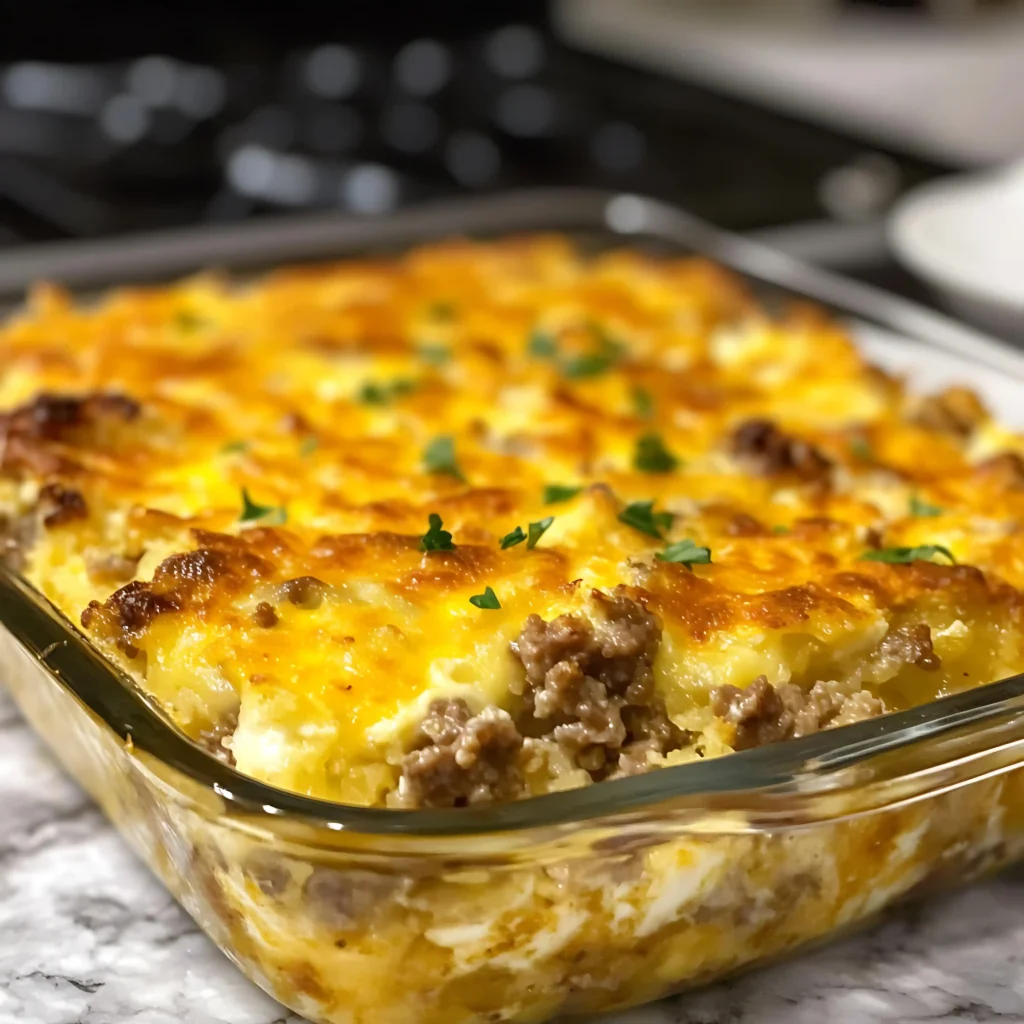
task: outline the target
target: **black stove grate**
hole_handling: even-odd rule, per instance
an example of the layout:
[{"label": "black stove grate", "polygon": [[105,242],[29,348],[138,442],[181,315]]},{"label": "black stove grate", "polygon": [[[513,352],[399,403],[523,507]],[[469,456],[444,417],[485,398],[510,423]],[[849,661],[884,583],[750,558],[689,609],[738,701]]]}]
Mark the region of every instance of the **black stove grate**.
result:
[{"label": "black stove grate", "polygon": [[941,169],[721,97],[679,82],[572,51],[552,39],[539,16],[527,22],[466,24],[435,38],[413,21],[344,32],[310,23],[276,32],[268,21],[229,32],[214,18],[207,32],[165,33],[171,55],[150,53],[160,32],[123,24],[115,46],[94,24],[75,51],[73,28],[62,31],[58,48],[17,43],[19,24],[8,33],[0,58],[0,246],[27,240],[106,235],[294,209],[334,208],[369,215],[431,197],[532,185],[581,185],[631,190],[670,199],[719,224],[743,230],[835,217],[874,218],[902,190]]}]

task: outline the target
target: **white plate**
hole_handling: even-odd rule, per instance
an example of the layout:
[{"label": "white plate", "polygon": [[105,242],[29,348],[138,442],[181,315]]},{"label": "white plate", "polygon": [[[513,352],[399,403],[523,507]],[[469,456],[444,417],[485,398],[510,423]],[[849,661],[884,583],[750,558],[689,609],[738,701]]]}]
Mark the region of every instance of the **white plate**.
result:
[{"label": "white plate", "polygon": [[898,204],[890,222],[890,240],[899,259],[939,291],[958,312],[1011,340],[1024,340],[1024,164],[997,172],[946,179],[913,191]]}]

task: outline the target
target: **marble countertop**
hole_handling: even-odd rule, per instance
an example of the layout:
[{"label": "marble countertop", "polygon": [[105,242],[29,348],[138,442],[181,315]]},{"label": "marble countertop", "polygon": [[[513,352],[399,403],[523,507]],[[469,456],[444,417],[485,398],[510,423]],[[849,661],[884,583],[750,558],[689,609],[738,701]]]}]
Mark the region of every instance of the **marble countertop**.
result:
[{"label": "marble countertop", "polygon": [[[0,693],[0,1024],[302,1024],[298,1019],[253,986],[200,933],[159,884],[131,854],[82,791],[61,772]],[[861,1024],[882,1021],[1024,1021],[1024,872],[1022,868],[987,884],[916,907],[865,934],[713,988],[604,1020],[603,1024]]]}]

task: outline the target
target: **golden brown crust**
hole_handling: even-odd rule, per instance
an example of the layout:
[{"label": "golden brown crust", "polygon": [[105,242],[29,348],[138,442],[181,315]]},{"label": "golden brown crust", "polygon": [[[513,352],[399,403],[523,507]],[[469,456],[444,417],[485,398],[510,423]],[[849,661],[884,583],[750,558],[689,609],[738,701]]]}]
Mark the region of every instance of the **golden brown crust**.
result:
[{"label": "golden brown crust", "polygon": [[[724,751],[707,730],[714,684],[746,688],[763,673],[772,686],[839,683],[895,709],[1023,668],[1024,442],[996,425],[975,397],[959,388],[923,401],[861,358],[842,328],[820,313],[797,308],[772,322],[729,275],[699,260],[661,260],[625,251],[584,259],[559,237],[427,246],[401,257],[283,270],[246,289],[212,278],[116,293],[87,311],[50,288],[0,335],[0,518],[5,556],[28,556],[28,576],[139,678],[193,736],[216,735],[238,710],[238,730],[226,740],[241,769],[307,792],[368,803],[386,800],[432,699],[465,699],[472,718],[495,706],[521,723],[529,687],[509,647],[528,619],[597,621],[603,594],[620,593],[662,623],[653,672],[666,735],[694,736],[693,756]],[[559,753],[545,748],[523,770],[533,792],[555,784]],[[906,549],[924,554],[906,564],[862,559]],[[657,743],[643,757],[651,765],[679,751]],[[433,514],[450,543],[425,544]],[[274,728],[291,758],[261,744]]]},{"label": "golden brown crust", "polygon": [[123,394],[98,392],[83,395],[41,393],[28,402],[0,416],[0,471],[7,473],[27,473],[47,477],[58,473],[69,474],[82,468],[75,457],[75,450],[101,450],[111,439],[111,427],[118,423],[130,423],[140,415],[140,408],[137,402]]}]

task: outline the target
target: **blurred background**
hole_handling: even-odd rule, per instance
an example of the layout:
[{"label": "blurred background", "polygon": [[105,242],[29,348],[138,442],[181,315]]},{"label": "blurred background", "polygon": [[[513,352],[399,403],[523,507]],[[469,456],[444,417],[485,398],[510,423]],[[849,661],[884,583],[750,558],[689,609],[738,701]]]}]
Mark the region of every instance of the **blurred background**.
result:
[{"label": "blurred background", "polygon": [[728,228],[756,234],[806,257],[916,295],[928,294],[892,259],[885,218],[908,190],[948,174],[1001,166],[1024,153],[1024,12],[1020,3],[970,0],[566,0],[543,2],[325,4],[301,0],[249,9],[214,0],[198,5],[35,2],[4,3],[0,51],[0,248],[46,240],[97,237],[319,208],[372,217],[420,200],[541,184],[594,186],[653,194]]}]

